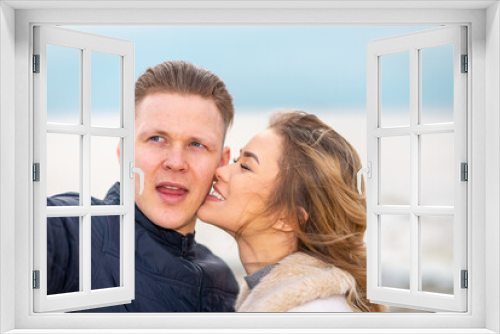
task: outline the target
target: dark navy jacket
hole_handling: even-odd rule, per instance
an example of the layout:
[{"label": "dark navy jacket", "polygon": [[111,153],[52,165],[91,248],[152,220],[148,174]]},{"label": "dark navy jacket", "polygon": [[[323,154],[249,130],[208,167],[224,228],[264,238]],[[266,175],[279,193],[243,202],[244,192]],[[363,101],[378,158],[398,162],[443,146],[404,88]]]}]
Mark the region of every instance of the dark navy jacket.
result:
[{"label": "dark navy jacket", "polygon": [[[196,243],[193,234],[183,235],[175,231],[162,228],[152,223],[136,206],[135,211],[135,298],[132,303],[89,310],[91,312],[232,312],[239,288],[233,274],[226,264],[203,245]],[[79,221],[77,217],[47,219],[48,287],[48,294],[78,291],[79,283]],[[119,235],[119,216],[96,216],[92,218],[91,275],[91,288],[98,289],[119,286],[119,256],[120,252]],[[61,206],[78,205],[79,197],[78,193],[67,193],[47,198],[47,206]],[[92,198],[92,205],[118,205],[120,186],[117,182],[108,192],[104,201]]]}]

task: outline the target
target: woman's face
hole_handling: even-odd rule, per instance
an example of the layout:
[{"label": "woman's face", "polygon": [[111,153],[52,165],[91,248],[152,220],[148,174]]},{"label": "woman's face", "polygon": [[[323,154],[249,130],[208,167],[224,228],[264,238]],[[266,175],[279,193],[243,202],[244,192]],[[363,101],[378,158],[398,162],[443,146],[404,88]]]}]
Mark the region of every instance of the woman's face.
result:
[{"label": "woman's face", "polygon": [[[239,157],[235,163],[218,168],[215,177],[215,181],[212,192],[208,195],[204,203],[196,213],[201,220],[219,227],[234,235],[245,222],[256,214],[261,213],[275,185],[275,181],[279,171],[279,161],[281,154],[281,139],[273,130],[267,129],[254,136],[241,151]],[[258,232],[270,226],[262,218],[253,221],[243,230],[243,235],[247,235],[253,232]]]}]

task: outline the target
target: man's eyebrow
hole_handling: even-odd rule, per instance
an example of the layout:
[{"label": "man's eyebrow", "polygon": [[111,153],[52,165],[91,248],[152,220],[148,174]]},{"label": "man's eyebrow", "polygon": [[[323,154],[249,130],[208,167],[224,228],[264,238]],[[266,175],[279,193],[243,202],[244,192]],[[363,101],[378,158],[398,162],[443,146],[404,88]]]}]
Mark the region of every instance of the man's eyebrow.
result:
[{"label": "man's eyebrow", "polygon": [[191,141],[197,142],[210,145],[215,145],[216,143],[216,138],[210,136],[207,136],[203,137],[191,137],[190,140]]},{"label": "man's eyebrow", "polygon": [[161,129],[154,126],[147,125],[147,126],[142,127],[141,132],[141,133],[145,135],[147,134],[148,136],[153,134],[162,136],[167,137],[168,137],[169,134],[165,131]]},{"label": "man's eyebrow", "polygon": [[167,137],[168,135],[168,133],[162,130],[158,130],[154,129],[154,131],[152,131],[162,136]]},{"label": "man's eyebrow", "polygon": [[[248,151],[244,151],[243,154],[244,157],[247,157],[255,159],[258,164],[260,164],[259,160],[256,154],[253,153]],[[240,155],[241,153],[243,151],[240,151]]]},{"label": "man's eyebrow", "polygon": [[[216,140],[217,139],[212,136],[209,135],[205,136],[193,136],[188,139],[191,142],[198,142],[210,145],[215,145]],[[154,133],[161,136],[166,137],[170,137],[170,133],[160,129],[153,127],[146,129],[145,133]]]}]

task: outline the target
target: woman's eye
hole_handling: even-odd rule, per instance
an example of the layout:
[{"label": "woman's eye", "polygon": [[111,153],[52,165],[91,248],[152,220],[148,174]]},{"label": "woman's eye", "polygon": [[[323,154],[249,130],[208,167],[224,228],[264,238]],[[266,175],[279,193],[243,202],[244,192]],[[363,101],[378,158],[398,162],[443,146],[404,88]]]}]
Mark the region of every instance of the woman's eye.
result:
[{"label": "woman's eye", "polygon": [[244,164],[240,164],[241,168],[246,170],[251,171],[251,170],[248,166]]}]

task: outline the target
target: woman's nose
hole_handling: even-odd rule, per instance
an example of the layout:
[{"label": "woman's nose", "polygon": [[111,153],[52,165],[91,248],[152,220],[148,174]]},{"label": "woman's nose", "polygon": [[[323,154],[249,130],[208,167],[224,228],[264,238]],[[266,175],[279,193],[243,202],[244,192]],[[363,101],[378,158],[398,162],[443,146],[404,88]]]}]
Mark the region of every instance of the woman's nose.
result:
[{"label": "woman's nose", "polygon": [[218,181],[228,181],[230,177],[230,165],[226,165],[217,168],[215,174],[215,180]]}]

